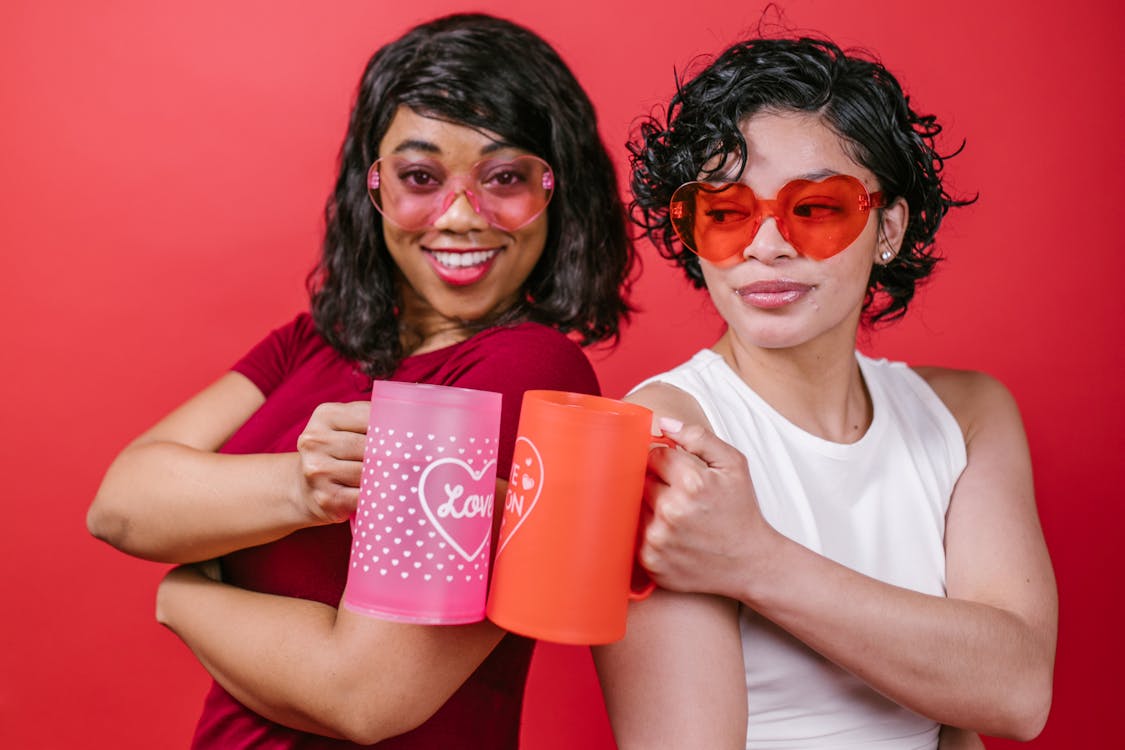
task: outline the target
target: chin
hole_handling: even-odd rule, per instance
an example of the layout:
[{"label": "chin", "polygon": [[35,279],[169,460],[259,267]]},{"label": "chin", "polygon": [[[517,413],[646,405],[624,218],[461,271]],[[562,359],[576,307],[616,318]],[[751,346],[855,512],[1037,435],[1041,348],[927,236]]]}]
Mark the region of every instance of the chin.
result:
[{"label": "chin", "polygon": [[736,334],[744,342],[756,348],[772,350],[779,350],[797,347],[808,342],[813,339],[815,335],[797,325],[787,325],[780,322],[776,325],[762,325],[740,332],[736,330]]}]

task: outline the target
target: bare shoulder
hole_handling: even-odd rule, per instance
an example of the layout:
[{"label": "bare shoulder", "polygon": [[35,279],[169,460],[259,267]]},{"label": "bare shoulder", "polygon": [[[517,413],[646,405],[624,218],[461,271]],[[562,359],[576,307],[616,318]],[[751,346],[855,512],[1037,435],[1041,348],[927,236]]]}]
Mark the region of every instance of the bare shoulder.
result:
[{"label": "bare shoulder", "polygon": [[1014,398],[1006,386],[998,379],[986,373],[977,371],[925,366],[911,368],[929,385],[958,421],[966,435],[970,435],[987,420],[1002,419],[1019,421],[1019,410]]},{"label": "bare shoulder", "polygon": [[656,418],[667,417],[675,419],[687,424],[697,424],[710,426],[709,421],[695,398],[683,390],[667,383],[653,382],[628,395],[625,400],[648,408],[653,411]]}]

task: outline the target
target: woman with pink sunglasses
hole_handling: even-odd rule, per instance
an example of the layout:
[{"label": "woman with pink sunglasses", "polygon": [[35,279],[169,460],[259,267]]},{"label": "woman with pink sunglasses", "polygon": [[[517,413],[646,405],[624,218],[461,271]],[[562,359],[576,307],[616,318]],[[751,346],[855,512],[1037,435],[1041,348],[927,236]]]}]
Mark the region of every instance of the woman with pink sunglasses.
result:
[{"label": "woman with pink sunglasses", "polygon": [[935,117],[916,114],[893,76],[879,63],[823,40],[754,39],[732,46],[677,90],[664,121],[649,119],[632,147],[635,215],[663,254],[681,266],[693,286],[705,287],[727,327],[717,342],[680,366],[643,382],[630,398],[655,410],[662,433],[679,445],[652,451],[646,498],[651,509],[639,558],[662,589],[631,608],[626,639],[597,650],[596,658],[615,734],[623,748],[873,748],[980,747],[976,732],[1028,740],[1040,732],[1050,707],[1058,596],[1036,511],[1027,445],[1017,407],[1004,386],[984,374],[871,359],[855,349],[859,327],[904,315],[917,286],[935,267],[934,234],[948,209],[965,204],[944,191]]},{"label": "woman with pink sunglasses", "polygon": [[532,643],[487,623],[436,627],[384,621],[336,608],[345,585],[350,543],[347,519],[356,508],[373,378],[497,391],[503,396],[497,476],[507,477],[523,391],[535,388],[597,393],[598,380],[578,344],[613,339],[629,307],[624,296],[634,259],[612,164],[598,134],[593,106],[569,70],[549,44],[521,26],[483,15],[454,15],[420,25],[374,53],[363,75],[341,152],[338,179],[327,204],[322,258],[310,278],[311,310],[270,334],[227,373],[126,447],[110,468],[88,515],[90,532],[129,554],[163,562],[190,563],[218,558],[222,584],[189,565],[173,570],[159,588],[158,619],[180,635],[215,679],[191,744],[195,748],[344,748],[378,742],[378,748],[515,748]]}]

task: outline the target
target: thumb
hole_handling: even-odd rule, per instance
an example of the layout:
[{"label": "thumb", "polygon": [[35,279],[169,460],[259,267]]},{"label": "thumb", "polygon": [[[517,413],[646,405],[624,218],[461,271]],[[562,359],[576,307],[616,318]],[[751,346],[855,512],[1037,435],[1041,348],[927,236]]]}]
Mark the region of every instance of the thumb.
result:
[{"label": "thumb", "polygon": [[710,468],[727,468],[739,465],[743,457],[739,451],[716,436],[713,431],[702,425],[695,424],[685,425],[678,420],[662,417],[657,420],[662,434],[699,459]]}]

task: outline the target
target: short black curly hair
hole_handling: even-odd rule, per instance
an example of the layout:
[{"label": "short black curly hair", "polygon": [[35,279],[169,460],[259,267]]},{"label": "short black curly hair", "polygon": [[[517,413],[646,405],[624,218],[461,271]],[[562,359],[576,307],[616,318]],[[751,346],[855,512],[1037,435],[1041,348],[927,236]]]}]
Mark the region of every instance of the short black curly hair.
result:
[{"label": "short black curly hair", "polygon": [[909,206],[909,218],[901,250],[889,264],[872,266],[863,315],[868,324],[901,318],[914,295],[917,285],[930,274],[939,259],[934,253],[934,237],[944,215],[951,208],[975,201],[954,199],[946,192],[941,175],[945,160],[959,151],[943,156],[936,151],[935,138],[943,130],[934,116],[916,114],[895,77],[867,52],[843,50],[831,41],[803,36],[798,38],[754,38],[734,44],[688,81],[678,81],[663,123],[656,117],[645,117],[629,147],[633,171],[631,215],[663,256],[676,262],[696,288],[705,285],[699,259],[677,239],[667,211],[674,189],[705,174],[703,166],[736,154],[744,165],[748,148],[739,126],[749,117],[761,111],[790,111],[816,114],[843,139],[850,156],[876,176],[889,204],[902,196]]}]

